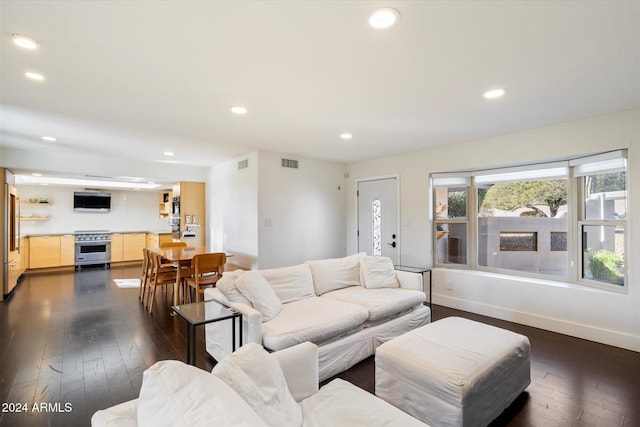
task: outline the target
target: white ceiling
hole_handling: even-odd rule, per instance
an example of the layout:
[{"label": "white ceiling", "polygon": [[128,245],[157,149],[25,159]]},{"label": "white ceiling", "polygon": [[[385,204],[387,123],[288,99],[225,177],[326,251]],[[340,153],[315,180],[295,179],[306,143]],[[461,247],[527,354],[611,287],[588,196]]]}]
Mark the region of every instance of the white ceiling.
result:
[{"label": "white ceiling", "polygon": [[[173,161],[205,167],[258,149],[347,163],[421,149],[434,145],[474,139],[606,114],[640,106],[640,2],[636,1],[101,1],[21,1],[1,0],[0,146],[32,150],[67,150],[93,155],[114,155],[135,159],[164,161],[163,151],[175,151]],[[380,6],[394,6],[402,16],[395,28],[376,31],[367,25],[368,13]],[[40,46],[35,52],[21,49],[12,44],[11,33],[22,33],[38,39]],[[507,87],[506,97],[488,102],[481,94],[493,87]],[[42,83],[25,79],[25,71],[38,71],[47,77]],[[236,104],[249,108],[248,115],[234,116],[228,109]],[[41,135],[54,135],[59,141],[51,144],[40,140]],[[353,139],[345,142],[338,137],[341,132],[353,133]]]}]

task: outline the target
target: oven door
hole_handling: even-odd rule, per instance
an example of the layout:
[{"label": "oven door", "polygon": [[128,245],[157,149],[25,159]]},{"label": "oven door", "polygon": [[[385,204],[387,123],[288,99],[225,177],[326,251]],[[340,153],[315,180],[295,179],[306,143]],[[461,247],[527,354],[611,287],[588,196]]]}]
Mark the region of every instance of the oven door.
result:
[{"label": "oven door", "polygon": [[104,263],[110,263],[110,242],[75,242],[75,265],[82,265]]}]

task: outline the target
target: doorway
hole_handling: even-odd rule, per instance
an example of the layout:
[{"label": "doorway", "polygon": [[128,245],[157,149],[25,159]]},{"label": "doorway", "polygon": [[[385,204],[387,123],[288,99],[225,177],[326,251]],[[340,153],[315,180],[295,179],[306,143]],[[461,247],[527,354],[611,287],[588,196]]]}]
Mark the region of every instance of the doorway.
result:
[{"label": "doorway", "polygon": [[358,182],[357,190],[358,206],[358,252],[364,252],[368,255],[385,256],[391,258],[394,264],[398,264],[399,254],[397,178],[393,177]]}]

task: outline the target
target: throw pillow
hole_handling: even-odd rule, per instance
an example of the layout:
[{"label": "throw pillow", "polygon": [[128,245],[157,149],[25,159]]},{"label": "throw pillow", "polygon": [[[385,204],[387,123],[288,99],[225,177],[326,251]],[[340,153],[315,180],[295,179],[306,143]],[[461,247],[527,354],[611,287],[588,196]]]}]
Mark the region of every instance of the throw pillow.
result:
[{"label": "throw pillow", "polygon": [[254,308],[261,313],[263,322],[270,320],[278,314],[282,309],[282,303],[264,277],[255,271],[247,271],[236,280],[236,286],[241,293],[251,302]]},{"label": "throw pillow", "polygon": [[233,353],[226,357],[213,368],[212,373],[231,387],[260,417],[267,424],[274,427],[289,426],[302,426],[302,413],[300,405],[295,401],[289,390],[282,370],[275,358],[264,350],[258,343],[248,343]]},{"label": "throw pillow", "polygon": [[399,287],[399,282],[398,282],[392,260],[388,257],[374,256],[363,256],[361,260],[361,268],[363,283],[364,286],[369,289],[384,288],[395,288]]},{"label": "throw pillow", "polygon": [[222,380],[201,369],[173,360],[159,361],[144,372],[142,385],[138,402],[137,421],[139,426],[144,427],[170,426],[175,427],[189,427],[210,426],[214,419],[216,425],[241,426],[253,427],[266,425],[258,415]]},{"label": "throw pillow", "polygon": [[310,266],[316,293],[319,296],[327,292],[352,286],[360,286],[360,253],[346,257],[333,259],[315,260],[305,262]]},{"label": "throw pillow", "polygon": [[282,303],[286,303],[302,299],[316,296],[314,289],[314,284],[310,269],[307,264],[300,264],[298,265],[271,269],[259,270],[259,272],[268,282]]},{"label": "throw pillow", "polygon": [[237,278],[246,272],[242,270],[236,270],[234,271],[224,272],[221,279],[217,282],[216,286],[227,300],[231,302],[244,304],[252,307],[251,302],[247,298],[243,296],[241,292],[237,289],[236,284]]}]

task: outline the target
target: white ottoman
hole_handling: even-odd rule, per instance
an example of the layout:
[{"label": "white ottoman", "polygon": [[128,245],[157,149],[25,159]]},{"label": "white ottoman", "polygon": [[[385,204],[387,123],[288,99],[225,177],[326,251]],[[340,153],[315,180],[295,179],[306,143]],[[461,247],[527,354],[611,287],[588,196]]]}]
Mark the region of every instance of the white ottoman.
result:
[{"label": "white ottoman", "polygon": [[379,346],[375,354],[376,395],[433,427],[440,426],[486,426],[502,412],[530,383],[530,345],[528,337],[499,328],[457,317],[449,317],[410,331]]}]

